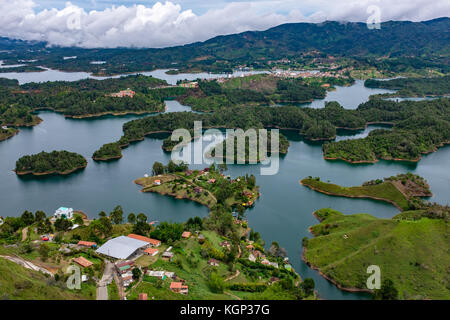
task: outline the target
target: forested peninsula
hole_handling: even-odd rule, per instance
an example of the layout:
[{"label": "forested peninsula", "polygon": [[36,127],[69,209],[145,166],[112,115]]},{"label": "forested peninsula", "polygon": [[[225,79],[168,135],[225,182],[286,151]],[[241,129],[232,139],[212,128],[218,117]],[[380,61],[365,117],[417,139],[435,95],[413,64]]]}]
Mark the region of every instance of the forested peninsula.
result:
[{"label": "forested peninsula", "polygon": [[85,158],[79,154],[66,151],[55,151],[48,153],[44,151],[38,154],[22,156],[18,161],[17,159],[15,171],[17,175],[33,175],[40,176],[56,174],[61,175],[68,175],[78,170],[83,169],[87,166],[87,162]]}]

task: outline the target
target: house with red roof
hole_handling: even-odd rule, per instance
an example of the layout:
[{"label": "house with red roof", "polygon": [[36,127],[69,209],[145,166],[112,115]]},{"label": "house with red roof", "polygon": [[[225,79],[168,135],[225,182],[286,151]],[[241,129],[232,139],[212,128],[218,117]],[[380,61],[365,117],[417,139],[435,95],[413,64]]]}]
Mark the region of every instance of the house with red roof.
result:
[{"label": "house with red roof", "polygon": [[143,241],[148,243],[153,247],[158,247],[161,245],[161,241],[159,240],[153,239],[143,236],[135,234],[129,234],[128,237],[138,240]]},{"label": "house with red roof", "polygon": [[183,284],[182,282],[172,282],[170,285],[170,289],[172,292],[184,294],[188,294],[188,286]]},{"label": "house with red roof", "polygon": [[93,265],[93,263],[85,258],[80,256],[81,257],[74,258],[73,261],[74,262],[85,268],[89,267]]}]

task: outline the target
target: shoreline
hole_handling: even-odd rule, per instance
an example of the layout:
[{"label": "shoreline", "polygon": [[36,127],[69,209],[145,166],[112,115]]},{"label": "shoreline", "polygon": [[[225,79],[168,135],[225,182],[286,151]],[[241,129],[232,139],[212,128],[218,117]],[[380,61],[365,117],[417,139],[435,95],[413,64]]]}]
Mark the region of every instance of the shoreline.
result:
[{"label": "shoreline", "polygon": [[65,176],[70,174],[79,170],[85,169],[87,166],[87,162],[84,166],[80,166],[73,169],[68,170],[63,172],[55,171],[57,170],[39,173],[31,171],[22,171],[12,170],[19,176],[24,176],[29,175],[38,176],[42,176],[53,175],[53,174]]},{"label": "shoreline", "polygon": [[[401,208],[397,203],[392,200],[387,199],[368,195],[358,195],[360,196],[354,195],[349,195],[339,194],[333,193],[326,191],[320,189],[304,183],[303,180],[299,180],[300,186],[301,185],[311,189],[311,190],[324,194],[332,196],[341,197],[351,198],[370,199],[374,200],[387,202],[395,206],[401,212],[405,211],[405,209]],[[398,191],[398,189],[394,184],[394,186]],[[314,216],[320,221],[316,215]],[[407,200],[409,199],[405,197],[406,201]],[[400,190],[399,191],[403,194]]]},{"label": "shoreline", "polygon": [[[348,292],[354,292],[352,293],[358,292],[373,293],[372,291],[368,289],[364,289],[353,287],[346,287],[342,285],[332,278],[324,273],[320,268],[314,265],[306,259],[306,256],[307,248],[303,246],[302,254],[301,257],[304,262],[313,270],[317,271],[319,275],[334,285],[340,290]],[[316,213],[316,211],[315,211],[311,214],[320,222],[324,221],[318,217]],[[314,236],[312,237],[317,237],[309,226],[308,231]]]}]

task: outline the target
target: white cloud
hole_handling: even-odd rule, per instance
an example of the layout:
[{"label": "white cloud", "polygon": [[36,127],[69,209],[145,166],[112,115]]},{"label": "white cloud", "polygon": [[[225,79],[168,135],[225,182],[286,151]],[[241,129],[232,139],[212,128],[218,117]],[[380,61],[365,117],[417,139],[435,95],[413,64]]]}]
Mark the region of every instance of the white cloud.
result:
[{"label": "white cloud", "polygon": [[113,6],[102,11],[89,11],[67,2],[64,9],[47,9],[37,12],[35,3],[31,0],[0,0],[0,36],[4,36],[29,40],[42,40],[54,45],[92,47],[112,47],[123,46],[146,47],[161,47],[184,44],[206,40],[214,36],[241,32],[249,30],[263,30],[283,23],[294,22],[320,22],[325,20],[352,21],[366,21],[369,16],[367,9],[371,4],[380,7],[381,20],[408,20],[417,21],[426,20],[450,14],[450,2],[446,0],[329,0],[242,1],[229,3],[218,9],[212,9],[200,15],[196,15],[190,10],[183,10],[180,5],[171,2],[157,3],[150,7],[142,5],[126,6]]}]

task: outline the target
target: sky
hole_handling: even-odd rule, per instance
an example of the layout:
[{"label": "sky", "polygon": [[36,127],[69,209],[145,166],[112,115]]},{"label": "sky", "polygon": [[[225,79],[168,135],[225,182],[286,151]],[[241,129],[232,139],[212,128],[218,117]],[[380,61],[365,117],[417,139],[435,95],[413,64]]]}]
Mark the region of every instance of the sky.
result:
[{"label": "sky", "polygon": [[367,22],[374,23],[381,21],[396,20],[422,21],[450,15],[450,1],[446,0],[269,0],[174,0],[167,1],[143,0],[122,0],[118,1],[104,0],[74,0],[70,2],[51,0],[0,0],[0,36],[20,39],[45,41],[52,45],[69,46],[77,46],[89,48],[98,47],[163,47],[186,44],[206,40],[215,36],[242,32],[264,30],[284,23],[307,22],[319,23],[326,20]]}]

